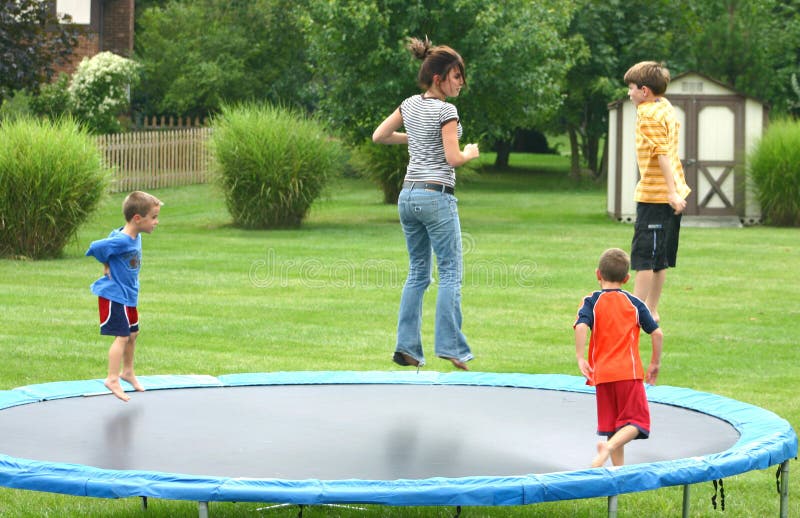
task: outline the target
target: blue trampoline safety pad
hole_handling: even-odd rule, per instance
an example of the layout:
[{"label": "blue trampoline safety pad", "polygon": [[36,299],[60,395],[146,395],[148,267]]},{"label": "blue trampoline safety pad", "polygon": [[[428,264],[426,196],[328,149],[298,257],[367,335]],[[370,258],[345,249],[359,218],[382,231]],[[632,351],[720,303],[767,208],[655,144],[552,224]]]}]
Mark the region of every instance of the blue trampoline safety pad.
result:
[{"label": "blue trampoline safety pad", "polygon": [[[133,466],[124,454],[126,426],[148,411],[148,397],[200,397],[211,404],[211,395],[226,390],[237,397],[252,389],[252,409],[271,404],[264,396],[274,389],[311,387],[317,395],[347,388],[347,398],[367,394],[387,408],[415,404],[422,394],[457,389],[455,397],[464,398],[469,391],[491,389],[492,402],[544,392],[570,405],[593,404],[593,388],[586,386],[581,376],[508,374],[469,372],[335,372],[287,372],[235,374],[219,376],[141,376],[139,380],[148,392],[132,394],[132,402],[141,401],[138,408],[109,396],[101,380],[69,381],[26,386],[0,393],[0,485],[5,487],[103,498],[144,497],[207,502],[220,501],[246,501],[303,504],[365,503],[398,506],[475,506],[520,505],[550,501],[599,497],[709,481],[775,465],[797,456],[797,436],[787,421],[764,409],[717,395],[670,386],[647,386],[651,408],[660,405],[695,419],[709,419],[713,425],[732,429],[726,448],[679,458],[633,463],[617,468],[561,468],[525,471],[524,459],[508,458],[513,468],[465,466],[472,474],[442,468],[440,477],[435,467],[417,470],[416,465],[392,467],[389,473],[407,474],[396,478],[376,476],[337,478],[314,466],[307,476],[275,468],[272,476],[236,475],[235,467],[210,468],[206,474],[189,462],[184,473],[147,469],[116,469],[107,466]],[[121,447],[113,449],[122,458],[98,459],[97,464],[40,458],[27,448],[19,419],[40,409],[62,408],[69,412],[98,400],[121,415],[113,430],[106,430],[106,440]],[[541,409],[541,426],[553,434],[564,434],[564,428],[574,428],[585,434],[586,422],[594,423],[594,416],[579,410],[562,416],[563,424],[548,421],[546,410],[533,402],[525,408],[510,409],[506,420],[491,415],[495,427],[511,427],[514,413],[528,414],[535,424]],[[297,414],[304,434],[323,414],[304,404],[287,403]],[[466,453],[488,458],[508,456],[502,450],[481,452],[474,444]],[[64,438],[77,447],[98,441],[93,436]],[[145,429],[157,442],[174,431],[170,429]],[[301,446],[288,453],[297,458],[316,456]],[[391,450],[371,454],[389,458],[390,463],[402,464],[403,457],[393,457]],[[364,408],[365,421],[355,421],[354,427],[364,427],[374,413]],[[407,429],[396,431],[398,441],[408,440]],[[49,421],[54,430],[59,428],[59,416],[54,414]],[[367,474],[382,473],[381,468],[364,465]],[[652,444],[660,430],[654,425],[652,439],[635,443]],[[414,398],[403,400],[403,390],[414,391]],[[589,463],[592,451],[584,451],[579,455]],[[206,417],[210,425],[216,419],[212,408]],[[513,440],[489,437],[489,444]],[[247,451],[251,438],[237,447]],[[329,448],[339,448],[338,435]],[[381,394],[384,388],[401,392]],[[450,423],[457,433],[460,423]],[[341,425],[352,422],[343,417]],[[238,441],[233,432],[229,441]],[[419,419],[427,418],[421,409]],[[688,440],[689,433],[678,440]]]}]

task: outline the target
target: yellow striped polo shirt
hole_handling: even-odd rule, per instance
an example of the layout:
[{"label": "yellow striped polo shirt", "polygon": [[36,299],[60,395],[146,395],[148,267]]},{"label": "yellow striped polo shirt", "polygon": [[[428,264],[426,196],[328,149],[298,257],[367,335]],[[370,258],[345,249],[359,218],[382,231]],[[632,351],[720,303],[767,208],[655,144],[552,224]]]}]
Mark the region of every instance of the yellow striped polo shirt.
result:
[{"label": "yellow striped polo shirt", "polygon": [[665,180],[658,162],[658,155],[667,155],[670,159],[672,172],[677,193],[684,199],[688,196],[691,190],[686,183],[683,168],[678,156],[679,126],[673,106],[666,98],[660,97],[656,101],[641,103],[637,108],[636,138],[637,160],[640,173],[640,178],[635,190],[634,198],[635,202],[654,203],[668,203],[668,192]]}]

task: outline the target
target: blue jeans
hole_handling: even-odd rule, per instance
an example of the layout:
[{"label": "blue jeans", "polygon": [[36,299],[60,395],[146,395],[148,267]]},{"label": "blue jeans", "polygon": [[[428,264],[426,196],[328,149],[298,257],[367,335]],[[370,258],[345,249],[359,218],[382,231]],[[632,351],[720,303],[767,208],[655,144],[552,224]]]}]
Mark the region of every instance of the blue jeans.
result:
[{"label": "blue jeans", "polygon": [[461,288],[463,273],[461,232],[456,199],[453,195],[440,192],[404,188],[399,195],[398,208],[401,224],[405,235],[409,257],[409,272],[403,288],[399,312],[396,351],[410,355],[421,364],[425,364],[421,335],[423,296],[432,279],[432,252],[436,255],[439,280],[435,320],[435,355],[445,358],[454,358],[463,362],[471,360],[473,356],[462,331]]}]

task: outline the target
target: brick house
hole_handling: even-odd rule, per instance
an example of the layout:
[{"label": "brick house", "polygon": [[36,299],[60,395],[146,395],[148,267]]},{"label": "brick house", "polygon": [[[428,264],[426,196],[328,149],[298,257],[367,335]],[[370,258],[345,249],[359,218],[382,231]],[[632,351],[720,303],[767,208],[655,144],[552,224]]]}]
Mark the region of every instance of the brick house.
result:
[{"label": "brick house", "polygon": [[82,29],[82,34],[68,64],[56,66],[57,74],[61,72],[71,74],[84,57],[91,57],[103,51],[109,51],[124,57],[131,57],[133,53],[134,37],[134,28],[135,0],[50,0],[51,8],[57,14],[68,14],[72,17],[73,23]]}]

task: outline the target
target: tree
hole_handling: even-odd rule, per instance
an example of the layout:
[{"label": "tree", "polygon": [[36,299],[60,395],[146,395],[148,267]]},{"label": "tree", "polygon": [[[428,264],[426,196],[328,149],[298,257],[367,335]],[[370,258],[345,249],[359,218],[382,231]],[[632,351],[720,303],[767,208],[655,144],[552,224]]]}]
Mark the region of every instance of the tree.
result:
[{"label": "tree", "polygon": [[38,0],[0,0],[0,101],[13,95],[15,91],[26,89],[35,92],[52,78],[55,65],[66,60],[77,43],[77,31],[69,26],[60,22],[69,20],[65,18],[58,19],[50,9],[49,3]]},{"label": "tree", "polygon": [[474,23],[465,30],[462,46],[464,53],[470,56],[470,94],[459,104],[470,117],[483,142],[494,145],[497,152],[496,166],[508,166],[511,147],[517,130],[541,127],[552,118],[567,97],[568,87],[566,81],[569,72],[587,53],[581,38],[566,34],[576,8],[576,2],[515,0],[501,3],[490,1],[474,0],[462,2],[461,9],[472,11],[465,16],[474,16]]},{"label": "tree", "polygon": [[716,0],[694,4],[687,0],[683,0],[687,5],[692,4],[694,14],[703,30],[695,33],[692,57],[687,64],[692,68],[731,85],[740,92],[768,102],[776,113],[785,113],[791,110],[794,97],[791,83],[793,75],[800,74],[800,3],[796,0]]},{"label": "tree", "polygon": [[598,179],[605,173],[605,155],[600,159],[600,144],[608,133],[608,103],[625,97],[626,86],[622,84],[622,77],[629,66],[641,60],[665,61],[673,76],[689,71],[695,71],[729,84],[743,93],[767,102],[779,113],[791,110],[797,97],[792,93],[791,76],[800,73],[800,4],[795,0],[711,0],[704,2],[689,0],[609,0],[602,2],[585,0],[570,26],[570,34],[583,37],[590,50],[590,57],[571,69],[568,79],[569,90],[565,104],[553,122],[553,130],[570,134],[573,175],[586,168]]},{"label": "tree", "polygon": [[587,57],[570,70],[567,80],[568,92],[565,103],[550,127],[555,131],[567,133],[570,141],[571,163],[571,175],[577,176],[586,169],[596,178],[602,177],[605,171],[606,157],[601,145],[608,132],[608,103],[625,97],[627,88],[622,82],[623,73],[635,62],[646,60],[666,61],[674,73],[675,58],[686,56],[689,29],[684,22],[684,8],[671,0],[642,1],[638,0],[596,2],[585,0],[572,21],[569,33],[582,38],[590,50]]},{"label": "tree", "polygon": [[247,1],[209,0],[187,1],[172,0],[163,6],[154,5],[143,12],[138,22],[140,30],[136,40],[136,53],[143,68],[142,86],[135,91],[134,109],[151,115],[160,114],[203,116],[218,112],[222,104],[265,99],[273,103],[300,104],[307,101],[304,87],[310,80],[310,71],[306,63],[302,3],[291,0],[265,0]]},{"label": "tree", "polygon": [[[579,39],[564,37],[576,2],[511,0],[499,4],[491,0],[431,0],[413,3],[397,0],[337,0],[311,3],[312,32],[309,36],[309,54],[315,70],[315,84],[321,93],[319,109],[354,142],[363,141],[386,115],[405,97],[419,91],[415,78],[419,65],[404,48],[408,38],[429,36],[435,44],[447,44],[458,50],[466,61],[468,86],[457,103],[470,139],[478,138],[486,144],[501,143],[501,149],[508,149],[517,129],[530,128],[547,120],[562,103],[565,75],[583,51]],[[498,154],[500,165],[507,162],[508,152]]]}]

